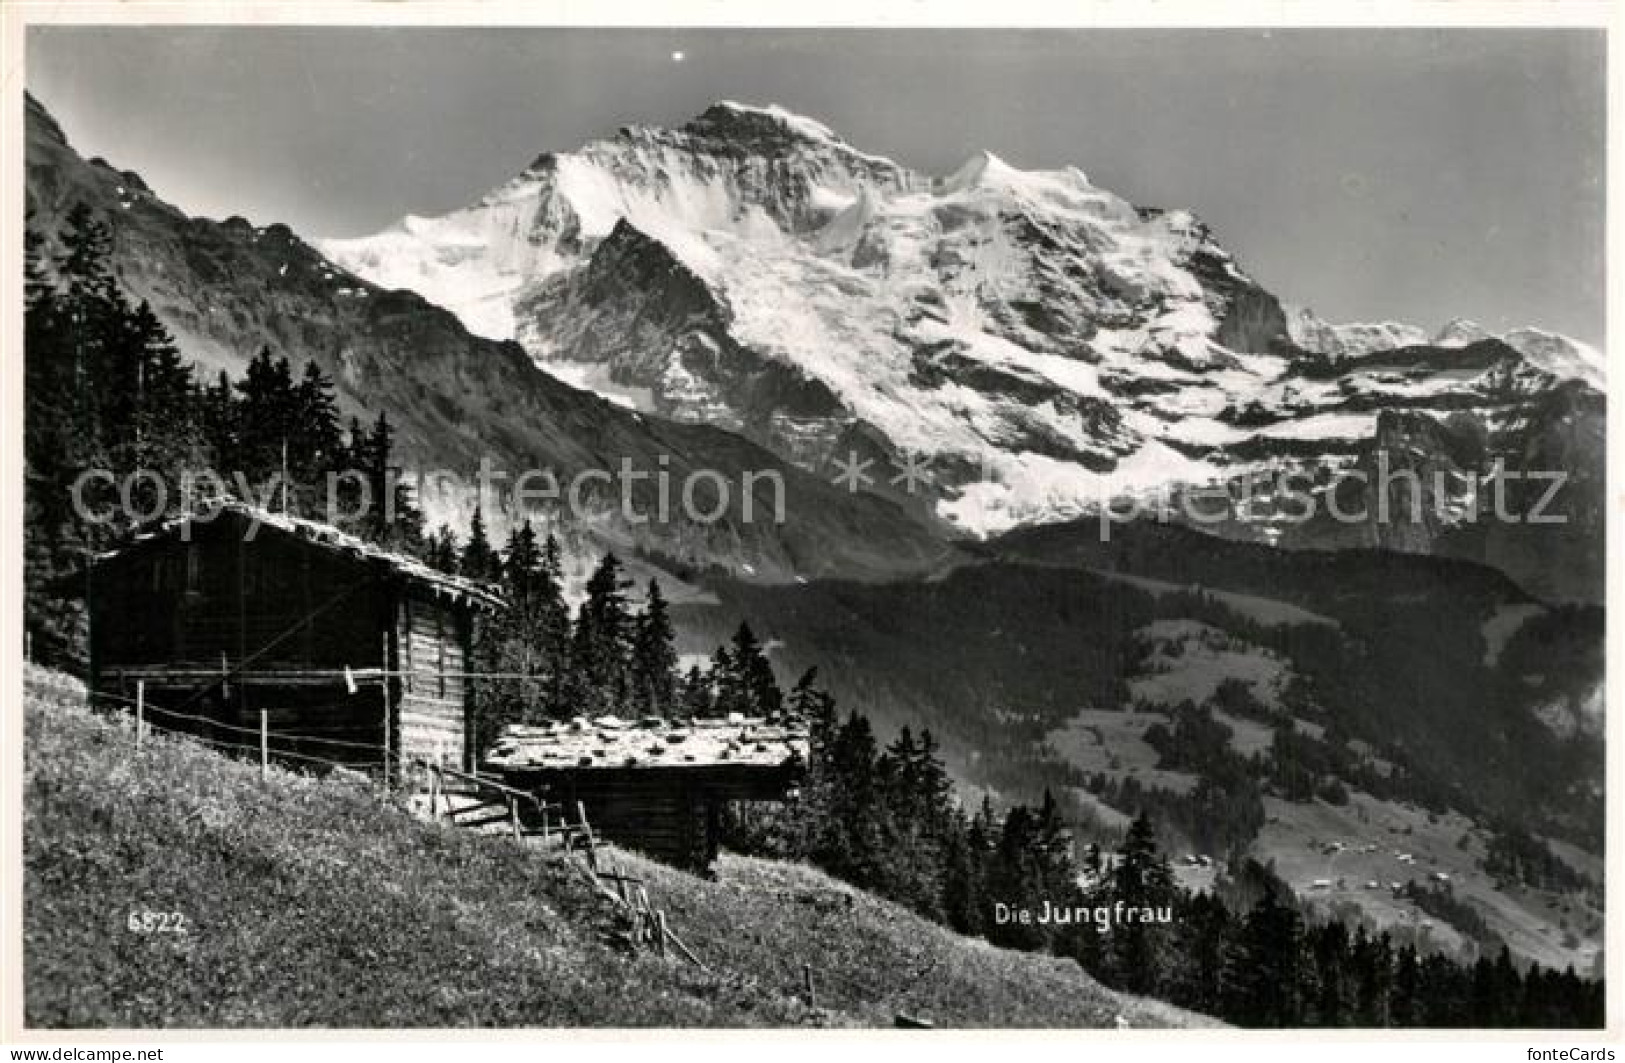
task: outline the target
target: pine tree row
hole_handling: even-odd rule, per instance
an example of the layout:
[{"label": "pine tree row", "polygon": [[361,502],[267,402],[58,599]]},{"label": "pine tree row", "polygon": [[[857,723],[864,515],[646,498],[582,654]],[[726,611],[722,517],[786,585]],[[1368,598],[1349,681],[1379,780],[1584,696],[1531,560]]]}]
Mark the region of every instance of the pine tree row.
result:
[{"label": "pine tree row", "polygon": [[792,805],[746,805],[729,812],[726,842],[737,850],[811,862],[846,881],[896,901],[937,922],[1003,947],[1068,956],[1109,987],[1161,999],[1244,1026],[1351,1026],[1588,1028],[1603,1024],[1604,983],[1537,967],[1520,970],[1503,945],[1469,962],[1395,941],[1386,931],[1310,917],[1273,871],[1239,855],[1209,891],[1195,892],[1179,887],[1148,815],[1137,815],[1114,853],[1076,843],[1064,812],[1047,791],[1038,807],[1017,805],[999,814],[987,798],[968,816],[956,802],[945,765],[929,732],[914,736],[906,727],[890,745],[880,749],[869,721],[855,712],[840,720],[833,701],[808,675],[788,694],[787,706],[810,723],[812,741],[807,780]]},{"label": "pine tree row", "polygon": [[566,599],[564,560],[559,540],[551,533],[540,539],[529,519],[515,525],[502,551],[491,546],[482,510],[476,509],[465,544],[448,529],[439,529],[428,537],[427,559],[442,570],[496,587],[508,607],[476,622],[472,659],[476,674],[501,677],[475,683],[476,744],[483,749],[510,723],[598,716],[684,718],[723,716],[775,717],[784,710],[783,699],[765,651],[747,624],[741,624],[729,646],[719,647],[706,668],[697,663],[681,671],[669,606],[658,580],[650,579],[641,589],[641,603],[633,604],[638,590],[613,552],[602,557],[587,580],[573,617]]},{"label": "pine tree row", "polygon": [[[355,534],[408,552],[423,550],[422,517],[393,464],[394,430],[383,412],[368,428],[352,418],[346,431],[335,402],[333,382],[311,361],[296,379],[288,362],[262,349],[237,381],[222,372],[212,384],[201,383],[147,303],[132,304],[116,282],[110,263],[111,232],[81,205],[70,211],[52,249],[31,229],[25,247],[25,536],[27,623],[36,657],[69,667],[83,663],[85,636],[82,604],[64,582],[82,573],[87,556],[115,544],[139,525],[184,511],[201,500],[187,495],[186,484],[223,489],[274,510],[334,521]],[[93,469],[108,475],[82,481],[75,504],[75,483]],[[328,508],[329,473],[337,488],[336,506]]]}]

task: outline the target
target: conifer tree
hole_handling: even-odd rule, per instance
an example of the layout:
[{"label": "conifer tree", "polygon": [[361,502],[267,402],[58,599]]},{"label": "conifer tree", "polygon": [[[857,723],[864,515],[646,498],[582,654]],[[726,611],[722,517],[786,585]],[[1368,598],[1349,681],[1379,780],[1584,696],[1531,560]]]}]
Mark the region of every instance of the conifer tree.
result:
[{"label": "conifer tree", "polygon": [[[1172,905],[1174,891],[1171,870],[1157,847],[1154,829],[1148,817],[1142,813],[1130,826],[1113,873],[1114,899],[1136,909],[1155,909]],[[1114,971],[1123,986],[1133,992],[1150,994],[1157,991],[1164,976],[1170,933],[1168,927],[1143,921],[1133,921],[1114,928],[1112,935]]]},{"label": "conifer tree", "polygon": [[961,934],[978,937],[984,933],[987,901],[982,876],[983,856],[973,845],[971,829],[962,817],[956,817],[955,828],[947,833],[943,853],[941,906],[945,923]]},{"label": "conifer tree", "polygon": [[575,709],[563,701],[562,693],[569,685],[571,625],[569,611],[565,601],[562,553],[558,540],[550,530],[540,546],[536,588],[531,599],[533,613],[530,623],[533,640],[543,653],[551,674],[544,691],[539,691],[542,706],[550,716],[571,716]]},{"label": "conifer tree", "polygon": [[263,347],[248,365],[244,379],[236,384],[239,393],[236,468],[252,486],[268,483],[272,477],[281,475],[284,449],[296,428],[297,398],[287,358],[273,358],[269,347]]},{"label": "conifer tree", "polygon": [[112,237],[110,229],[95,218],[94,212],[81,201],[69,209],[62,237],[63,254],[58,261],[59,272],[66,285],[63,295],[68,304],[85,299],[108,303],[118,298],[118,290],[109,265]]},{"label": "conifer tree", "polygon": [[854,712],[840,729],[832,753],[833,769],[840,780],[840,793],[835,808],[835,818],[843,827],[836,832],[838,866],[844,865],[848,879],[868,887],[880,881],[885,852],[886,823],[877,767],[877,744],[870,721]]},{"label": "conifer tree", "polygon": [[1301,1023],[1302,949],[1302,921],[1295,907],[1277,897],[1277,889],[1268,887],[1248,915],[1234,949],[1227,958],[1226,1016],[1249,1027],[1293,1027]]},{"label": "conifer tree", "polygon": [[367,479],[371,509],[365,521],[369,539],[397,548],[407,546],[416,539],[410,528],[412,506],[404,486],[397,484],[393,455],[395,433],[386,412],[380,411],[367,438],[366,453],[367,462],[362,471]]},{"label": "conifer tree", "polygon": [[114,345],[117,354],[116,377],[107,391],[123,393],[122,399],[109,394],[109,408],[103,408],[103,421],[118,429],[108,435],[110,447],[116,438],[123,449],[114,446],[110,455],[118,467],[147,468],[159,473],[168,482],[177,482],[179,472],[200,458],[203,444],[192,406],[195,395],[194,379],[166,327],[159,320],[145,300],[128,313]]},{"label": "conifer tree", "polygon": [[[549,715],[553,707],[550,696],[563,661],[563,647],[550,616],[564,612],[563,601],[544,564],[542,551],[531,523],[526,520],[513,527],[502,559],[488,561],[499,568],[505,607],[482,625],[476,640],[481,667],[505,678],[485,680],[480,684],[478,740],[483,748],[496,738],[504,725],[516,722],[534,722]],[[469,549],[464,548],[464,564],[469,563]]]},{"label": "conifer tree", "polygon": [[240,418],[238,413],[234,388],[228,374],[222,370],[213,383],[204,387],[200,400],[200,423],[205,449],[211,455],[214,471],[229,480],[230,472],[237,467],[238,439]]},{"label": "conifer tree", "polygon": [[69,370],[64,381],[64,408],[60,412],[76,430],[75,444],[66,457],[67,463],[81,467],[110,464],[104,449],[106,441],[101,415],[107,394],[97,383],[111,378],[112,345],[129,311],[109,266],[111,231],[82,203],[71,208],[61,240],[63,251],[56,264],[60,282],[57,303]]},{"label": "conifer tree", "polygon": [[788,706],[791,713],[805,721],[808,729],[809,756],[806,775],[801,788],[799,805],[795,812],[798,829],[795,844],[795,856],[812,859],[833,848],[835,844],[828,836],[835,827],[841,780],[834,761],[834,752],[840,726],[833,697],[818,687],[816,669],[807,669],[789,692]]},{"label": "conifer tree", "polygon": [[628,706],[630,691],[629,659],[632,629],[620,564],[614,553],[605,555],[585,585],[586,597],[579,608],[572,636],[569,658],[571,695],[578,711],[588,715],[614,712]]},{"label": "conifer tree", "polygon": [[1223,977],[1226,947],[1234,930],[1231,914],[1223,901],[1213,893],[1204,891],[1188,895],[1179,909],[1174,931],[1178,941],[1175,949],[1176,965],[1166,981],[1170,997],[1184,1006],[1205,1014],[1219,1015],[1223,1000]]},{"label": "conifer tree", "polygon": [[709,717],[714,714],[714,692],[711,677],[699,664],[693,664],[682,680],[680,695],[680,713],[684,716],[697,719]]},{"label": "conifer tree", "polygon": [[[1020,804],[1010,809],[1005,816],[990,860],[989,893],[1017,910],[1039,911],[1048,897],[1043,886],[1043,876],[1036,859],[1036,826],[1032,810]],[[1031,951],[1046,948],[1050,942],[1049,930],[1041,925],[1011,921],[989,927],[989,940],[1001,946]]]},{"label": "conifer tree", "polygon": [[334,383],[313,360],[307,362],[294,394],[294,427],[289,440],[289,474],[299,483],[305,503],[301,510],[308,515],[319,515],[314,502],[323,497],[326,485],[322,482],[327,473],[341,469],[345,458],[341,424],[334,392]]},{"label": "conifer tree", "polygon": [[736,713],[748,716],[774,716],[782,710],[782,693],[761,645],[747,622],[741,622],[728,649],[719,648],[714,661],[713,670],[718,686],[716,711],[721,715]]},{"label": "conifer tree", "polygon": [[541,557],[539,543],[530,521],[524,520],[512,530],[502,561],[502,570],[506,588],[515,601],[527,598],[535,591],[541,572]]},{"label": "conifer tree", "polygon": [[708,674],[711,687],[710,712],[720,717],[735,713],[744,714],[746,707],[746,698],[743,692],[739,673],[734,664],[732,655],[726,646],[719,646],[713,654],[708,669]]},{"label": "conifer tree", "polygon": [[634,703],[641,713],[666,717],[675,710],[677,699],[677,658],[674,635],[666,603],[657,580],[651,579],[648,585],[645,607],[634,623],[630,661],[630,679]]},{"label": "conifer tree", "polygon": [[56,296],[55,289],[46,274],[44,257],[45,237],[34,228],[34,212],[30,208],[27,212],[24,234],[24,247],[25,311],[43,310],[54,304]]},{"label": "conifer tree", "polygon": [[470,524],[469,538],[463,547],[459,560],[459,570],[465,577],[478,582],[491,582],[500,578],[500,562],[489,541],[481,507],[476,505]]},{"label": "conifer tree", "polygon": [[451,528],[442,525],[429,535],[425,545],[424,560],[437,570],[452,575],[459,574],[459,551],[455,533]]},{"label": "conifer tree", "polygon": [[1390,1009],[1393,1024],[1398,1027],[1410,1027],[1420,1025],[1421,1014],[1420,987],[1420,966],[1415,948],[1407,943],[1400,948],[1397,954],[1394,981],[1394,991]]},{"label": "conifer tree", "polygon": [[555,534],[550,530],[542,543],[540,565],[544,577],[562,591],[564,580],[562,549]]},{"label": "conifer tree", "polygon": [[1350,944],[1346,928],[1340,923],[1333,923],[1315,932],[1310,948],[1317,977],[1314,997],[1305,1001],[1306,1007],[1311,1010],[1316,1026],[1339,1027],[1352,1024],[1355,1008],[1354,986],[1350,978]]},{"label": "conifer tree", "polygon": [[1390,1005],[1393,971],[1393,956],[1389,938],[1386,932],[1371,936],[1363,925],[1356,928],[1352,953],[1352,962],[1355,973],[1356,1018],[1360,1027],[1381,1028],[1391,1025]]},{"label": "conifer tree", "polygon": [[879,759],[877,768],[885,810],[882,822],[888,829],[887,847],[891,856],[884,866],[889,884],[886,893],[929,918],[941,919],[941,867],[943,859],[943,820],[946,814],[937,774],[941,769],[930,746],[928,735],[919,743],[906,725]]},{"label": "conifer tree", "polygon": [[76,345],[81,342],[69,324],[70,308],[46,276],[42,259],[44,241],[31,232],[25,245],[24,386],[24,619],[37,659],[74,667],[81,662],[85,631],[84,611],[73,597],[52,590],[92,546],[69,504],[68,486],[89,451],[83,430],[87,419],[76,389]]}]

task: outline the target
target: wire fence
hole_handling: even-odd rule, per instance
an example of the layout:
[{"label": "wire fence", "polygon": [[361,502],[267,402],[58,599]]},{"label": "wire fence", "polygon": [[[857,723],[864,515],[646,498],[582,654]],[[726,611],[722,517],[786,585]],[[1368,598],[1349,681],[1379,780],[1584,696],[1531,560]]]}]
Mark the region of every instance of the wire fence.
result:
[{"label": "wire fence", "polygon": [[[213,748],[260,756],[266,768],[270,762],[289,761],[357,771],[381,770],[387,765],[395,769],[396,779],[413,763],[379,742],[367,742],[329,736],[333,733],[355,728],[323,728],[307,726],[296,732],[269,727],[267,713],[262,713],[262,726],[251,727],[225,721],[218,716],[186,712],[157,705],[139,694],[134,698],[107,691],[86,691],[91,702],[134,717],[140,742],[146,732],[155,730],[193,740]],[[326,757],[310,751],[311,745],[323,750],[355,750],[367,753],[367,757],[345,756],[340,751]],[[343,708],[344,702],[305,704],[302,709]]]}]

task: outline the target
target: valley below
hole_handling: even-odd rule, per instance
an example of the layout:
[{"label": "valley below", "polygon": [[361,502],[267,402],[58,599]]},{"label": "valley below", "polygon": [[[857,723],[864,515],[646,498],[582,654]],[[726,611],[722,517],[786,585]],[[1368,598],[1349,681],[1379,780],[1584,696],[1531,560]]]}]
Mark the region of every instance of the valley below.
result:
[{"label": "valley below", "polygon": [[[1083,837],[1115,841],[1139,809],[1154,808],[1182,886],[1204,891],[1246,859],[1273,869],[1310,911],[1458,958],[1497,954],[1503,944],[1523,963],[1601,973],[1603,923],[1600,611],[1534,604],[1516,586],[1472,566],[1374,553],[1332,555],[1226,543],[1170,526],[1128,526],[1114,547],[1103,549],[1083,526],[1008,537],[988,552],[1026,560],[969,563],[925,581],[764,588],[727,582],[715,585],[718,602],[678,611],[692,653],[744,616],[762,633],[787,675],[816,665],[843,705],[938,737],[971,804],[985,793],[998,801],[1035,800],[1046,790],[1065,802]],[[1254,562],[1271,565],[1272,579],[1253,579]],[[1553,651],[1579,668],[1556,668]]]}]

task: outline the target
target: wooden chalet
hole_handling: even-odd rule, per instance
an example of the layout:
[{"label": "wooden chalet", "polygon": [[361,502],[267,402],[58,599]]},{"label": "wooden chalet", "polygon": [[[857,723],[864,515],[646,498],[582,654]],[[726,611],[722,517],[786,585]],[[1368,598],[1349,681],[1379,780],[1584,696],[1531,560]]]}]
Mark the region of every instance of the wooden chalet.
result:
[{"label": "wooden chalet", "polygon": [[579,801],[596,835],[681,867],[704,871],[717,856],[722,807],[729,801],[784,800],[803,776],[809,753],[807,729],[797,721],[736,718],[674,722],[653,717],[636,723],[612,717],[506,728],[485,761],[482,772],[559,805],[571,819]]},{"label": "wooden chalet", "polygon": [[397,765],[421,759],[461,768],[472,764],[470,688],[464,677],[473,612],[501,607],[500,599],[484,588],[321,524],[227,500],[211,511],[171,521],[93,563],[88,582],[92,690],[101,701],[133,708],[139,688],[146,720],[155,727],[189,733],[220,746],[258,753],[263,711],[270,756],[293,764],[335,765],[374,772],[388,762]]}]

